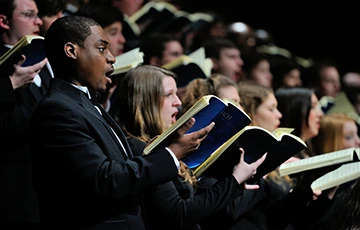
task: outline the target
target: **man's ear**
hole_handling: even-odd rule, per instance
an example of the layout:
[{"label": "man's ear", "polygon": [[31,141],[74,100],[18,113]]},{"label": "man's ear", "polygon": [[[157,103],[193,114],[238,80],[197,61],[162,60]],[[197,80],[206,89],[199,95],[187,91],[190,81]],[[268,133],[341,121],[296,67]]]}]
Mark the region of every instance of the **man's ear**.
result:
[{"label": "man's ear", "polygon": [[149,60],[149,64],[152,65],[157,66],[161,66],[161,62],[159,58],[155,56],[152,56]]},{"label": "man's ear", "polygon": [[10,29],[9,22],[9,21],[5,15],[1,14],[0,15],[0,27],[6,30],[9,30]]},{"label": "man's ear", "polygon": [[66,55],[67,56],[73,59],[76,59],[77,57],[77,52],[76,47],[73,43],[69,42],[67,42],[64,46],[64,51]]}]

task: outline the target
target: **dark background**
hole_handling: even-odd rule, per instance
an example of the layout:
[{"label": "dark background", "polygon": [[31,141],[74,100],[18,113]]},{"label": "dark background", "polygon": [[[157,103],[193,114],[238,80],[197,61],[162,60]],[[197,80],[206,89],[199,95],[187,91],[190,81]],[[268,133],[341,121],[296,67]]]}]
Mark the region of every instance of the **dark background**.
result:
[{"label": "dark background", "polygon": [[271,33],[277,46],[287,49],[297,56],[316,59],[325,57],[333,59],[337,62],[341,72],[350,71],[360,71],[360,47],[359,43],[360,17],[360,7],[358,7],[356,1],[349,3],[345,1],[334,1],[334,3],[327,2],[323,3],[315,0],[293,1],[282,2],[276,1],[261,1],[251,0],[247,1],[229,0],[181,0],[182,9],[191,13],[199,11],[214,11],[224,17],[227,22],[234,22],[238,21],[243,22],[255,29],[264,29]]}]

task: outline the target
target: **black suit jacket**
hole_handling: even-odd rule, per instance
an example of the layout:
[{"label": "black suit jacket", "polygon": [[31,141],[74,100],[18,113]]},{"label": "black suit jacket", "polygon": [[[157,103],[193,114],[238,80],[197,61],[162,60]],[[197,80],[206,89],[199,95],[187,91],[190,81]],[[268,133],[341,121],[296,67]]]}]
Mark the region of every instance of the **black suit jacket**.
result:
[{"label": "black suit jacket", "polygon": [[[174,230],[179,229],[196,230],[201,229],[199,223],[207,218],[223,209],[235,199],[241,195],[243,191],[243,186],[238,184],[236,180],[232,175],[228,175],[227,177],[219,181],[209,178],[204,178],[199,182],[197,192],[190,183],[184,182],[184,178],[179,176],[171,181],[155,187],[151,187],[145,194],[144,199],[145,208],[144,213],[150,230],[165,229],[170,229]],[[130,146],[137,146],[136,150],[135,155],[141,155],[146,144],[134,138],[129,138]],[[212,181],[210,186],[202,186],[204,180]]]},{"label": "black suit jacket", "polygon": [[[0,225],[4,223],[27,223],[31,224],[40,222],[37,196],[33,190],[32,183],[32,176],[31,161],[28,144],[30,139],[29,126],[32,112],[37,104],[46,92],[46,86],[51,76],[47,68],[43,68],[40,72],[44,88],[42,89],[33,84],[29,87],[22,88],[14,90],[10,81],[9,76],[5,75],[0,76],[0,131],[2,138],[2,148],[0,156],[0,182],[3,188],[0,192]],[[0,45],[0,56],[10,48]]]},{"label": "black suit jacket", "polygon": [[[2,148],[6,152],[24,144],[28,144],[29,140],[29,125],[32,112],[38,103],[46,93],[49,86],[50,79],[52,78],[50,72],[46,66],[39,73],[42,80],[42,87],[37,87],[34,83],[27,87],[22,87],[15,90],[13,88],[9,77],[0,73],[0,130],[3,142]],[[8,50],[9,48],[0,45],[0,56]],[[0,157],[5,157],[9,154],[2,154]],[[11,157],[16,157],[16,154],[11,154]]]},{"label": "black suit jacket", "polygon": [[[105,222],[126,225],[126,229],[143,229],[144,225],[139,215],[140,209],[139,197],[149,186],[166,182],[177,176],[177,169],[171,155],[164,149],[144,157],[127,158],[133,154],[122,132],[113,120],[107,121],[103,118],[112,119],[102,110],[103,116],[98,112],[85,93],[65,82],[54,78],[51,83],[50,91],[39,104],[34,113],[31,127],[33,139],[31,145],[34,169],[34,182],[36,191],[39,195],[41,220],[50,229],[58,228],[77,229],[94,226]],[[127,153],[124,152],[114,133],[119,137],[125,148]]]}]

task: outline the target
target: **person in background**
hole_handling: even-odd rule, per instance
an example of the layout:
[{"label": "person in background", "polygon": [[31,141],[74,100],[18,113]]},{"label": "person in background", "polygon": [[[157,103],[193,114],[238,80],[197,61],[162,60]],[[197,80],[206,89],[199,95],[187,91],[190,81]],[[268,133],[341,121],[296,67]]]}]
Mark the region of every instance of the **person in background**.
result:
[{"label": "person in background", "polygon": [[278,103],[278,109],[282,115],[280,126],[285,127],[290,127],[294,128],[293,134],[301,138],[307,144],[307,148],[303,151],[296,155],[300,158],[300,159],[315,155],[310,140],[318,135],[320,127],[320,121],[323,113],[318,105],[318,99],[316,95],[313,90],[303,87],[294,87],[290,88],[280,88],[275,91],[275,96]]},{"label": "person in background", "polygon": [[[354,120],[348,116],[344,113],[333,113],[322,116],[319,133],[312,141],[314,147],[314,151],[317,155],[320,154],[324,154],[340,150],[351,148],[360,148],[360,139],[358,135],[358,128]],[[347,190],[354,186],[354,181],[350,181],[350,182],[340,185],[335,195],[334,203],[326,211],[323,217],[315,222],[315,229],[331,229],[333,225],[333,221],[335,220],[337,216],[341,215],[340,211],[343,205],[344,201],[344,196]]]},{"label": "person in background", "polygon": [[[21,60],[8,69],[3,67],[0,71],[1,79],[1,91],[2,95],[0,112],[1,120],[2,148],[0,156],[0,181],[2,188],[0,194],[0,229],[20,229],[39,228],[39,223],[38,198],[32,186],[32,167],[29,149],[30,136],[29,127],[32,113],[37,104],[47,92],[49,82],[52,77],[51,72],[46,59],[32,65],[25,67],[21,66],[27,57],[23,56]],[[39,35],[43,21],[37,16],[38,10],[36,3],[32,0],[0,0],[0,57],[4,54],[26,35]]]},{"label": "person in background", "polygon": [[148,64],[156,66],[162,66],[169,63],[182,56],[184,52],[182,45],[178,39],[174,36],[170,34],[152,34],[148,35],[144,35],[140,41],[140,49],[144,54],[144,64]]},{"label": "person in background", "polygon": [[212,38],[203,42],[203,46],[205,50],[206,56],[207,58],[211,58],[213,62],[213,66],[212,73],[217,73],[221,74],[230,78],[237,83],[244,79],[244,74],[242,68],[244,63],[241,57],[241,52],[232,41],[225,38]]},{"label": "person in background", "polygon": [[312,141],[314,144],[314,150],[316,154],[321,154],[348,148],[355,148],[359,147],[360,140],[358,134],[358,128],[354,120],[345,114],[341,113],[331,113],[323,116],[320,123],[320,128],[319,133]]},{"label": "person in background", "polygon": [[[280,120],[282,117],[282,115],[277,108],[278,103],[273,92],[272,88],[266,87],[252,81],[243,81],[238,84],[239,92],[242,98],[241,104],[247,114],[251,117],[252,121],[252,125],[258,126],[263,128],[270,132],[274,132],[278,128],[280,127]],[[265,176],[268,183],[269,183],[273,193],[278,197],[287,195],[292,188],[293,190],[294,184],[290,177],[287,176],[283,177],[280,176],[278,169],[277,169]],[[289,159],[289,161],[297,160],[294,157]]]},{"label": "person in background", "polygon": [[[318,98],[312,89],[301,87],[295,87],[291,88],[280,88],[275,91],[275,96],[278,102],[278,108],[282,115],[280,127],[290,127],[294,128],[293,134],[297,135],[299,137],[307,144],[307,148],[302,151],[295,156],[302,159],[317,155],[314,150],[312,141],[319,133],[321,121],[323,114],[318,103]],[[325,214],[326,210],[331,207],[331,206],[334,201],[334,197],[339,187],[334,187],[334,188],[324,191],[318,199],[308,208],[309,212],[304,214],[302,218],[298,219],[293,225],[295,229],[307,229]],[[294,179],[295,183],[299,183],[303,179],[306,174],[309,178],[309,183],[313,181],[322,175],[323,175],[322,170],[313,172],[301,174]]]},{"label": "person in background", "polygon": [[316,60],[314,64],[307,71],[309,75],[307,77],[310,81],[309,87],[313,88],[315,93],[318,98],[325,96],[335,97],[340,92],[341,88],[340,75],[337,64],[332,60]]},{"label": "person in background", "polygon": [[266,87],[272,87],[273,76],[270,70],[270,63],[268,57],[264,54],[258,52],[254,50],[252,50],[252,51],[243,56],[244,64],[243,68],[245,77],[246,80],[250,80],[255,82]]},{"label": "person in background", "polygon": [[186,91],[182,99],[183,104],[180,112],[178,116],[179,118],[183,114],[198,100],[203,96],[208,95],[214,95],[222,99],[228,99],[232,101],[240,107],[240,98],[237,86],[235,82],[231,79],[223,75],[219,74],[212,74],[209,78],[205,79],[201,78],[195,79],[190,82],[186,88]]},{"label": "person in background", "polygon": [[295,61],[290,58],[285,57],[278,55],[273,55],[269,57],[270,63],[271,68],[270,69],[274,77],[273,80],[273,84],[272,86],[275,91],[279,88],[284,87],[284,88],[289,87],[300,87],[303,85],[302,78],[301,73],[302,75],[302,68]]},{"label": "person in background", "polygon": [[39,34],[44,37],[47,30],[52,23],[54,21],[58,18],[62,17],[65,15],[63,13],[65,9],[65,0],[35,0],[36,4],[38,7],[39,13],[38,11],[38,16],[43,22],[42,26],[40,28],[40,32]]},{"label": "person in background", "polygon": [[122,12],[128,17],[132,16],[135,13],[144,5],[144,0],[105,0],[111,2],[112,6],[118,9]]}]

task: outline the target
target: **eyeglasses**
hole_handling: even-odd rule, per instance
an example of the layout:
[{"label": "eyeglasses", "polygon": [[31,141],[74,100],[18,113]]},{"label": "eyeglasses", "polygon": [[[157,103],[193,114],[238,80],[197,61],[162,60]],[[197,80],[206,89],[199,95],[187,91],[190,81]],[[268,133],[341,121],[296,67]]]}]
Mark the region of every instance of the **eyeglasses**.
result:
[{"label": "eyeglasses", "polygon": [[36,12],[34,11],[27,11],[23,12],[20,12],[20,15],[24,16],[26,18],[30,19],[35,20],[39,18]]}]

